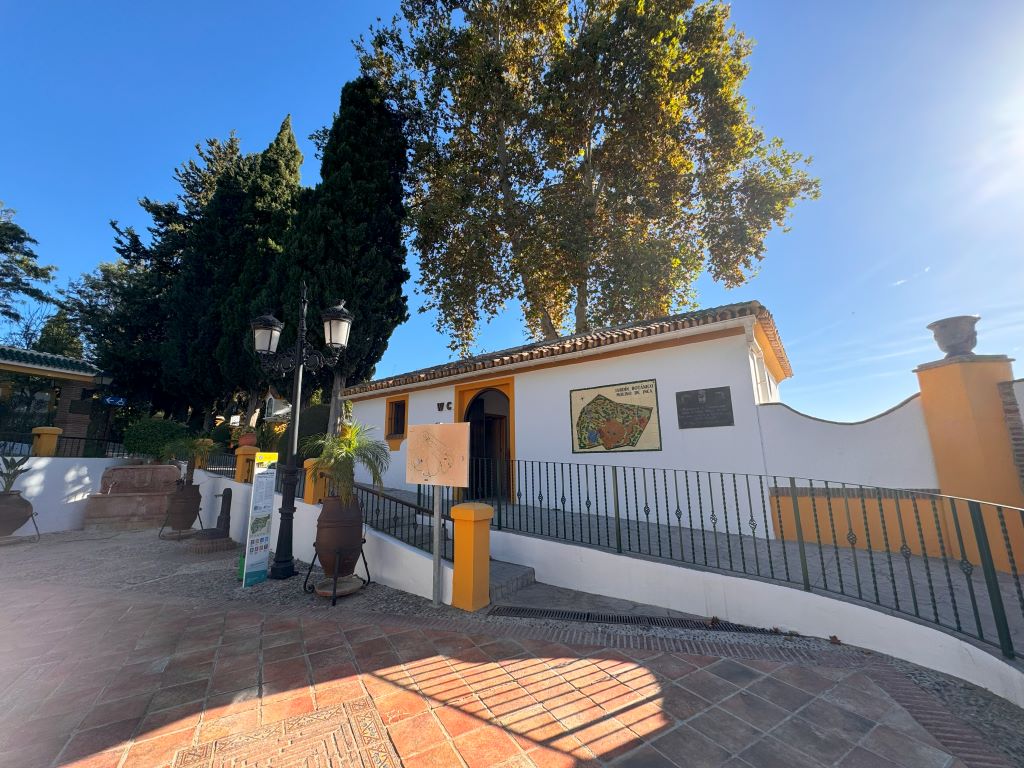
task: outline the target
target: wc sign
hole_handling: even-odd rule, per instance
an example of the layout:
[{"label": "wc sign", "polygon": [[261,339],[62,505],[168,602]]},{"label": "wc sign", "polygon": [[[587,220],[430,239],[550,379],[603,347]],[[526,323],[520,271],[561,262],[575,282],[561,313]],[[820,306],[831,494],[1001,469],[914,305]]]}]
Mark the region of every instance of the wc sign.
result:
[{"label": "wc sign", "polygon": [[442,402],[436,402],[437,410],[438,412],[451,411],[453,410],[453,405],[452,401]]}]

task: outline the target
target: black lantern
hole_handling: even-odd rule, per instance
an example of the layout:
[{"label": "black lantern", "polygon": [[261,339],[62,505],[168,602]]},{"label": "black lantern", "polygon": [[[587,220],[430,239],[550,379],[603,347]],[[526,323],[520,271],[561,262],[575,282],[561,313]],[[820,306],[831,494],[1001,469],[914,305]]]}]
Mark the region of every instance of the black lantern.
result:
[{"label": "black lantern", "polygon": [[324,337],[326,345],[332,349],[343,349],[347,346],[353,318],[352,314],[345,308],[344,300],[336,305],[322,312],[322,317],[324,328]]},{"label": "black lantern", "polygon": [[255,350],[260,354],[275,354],[284,324],[271,315],[267,314],[256,318],[251,322]]}]

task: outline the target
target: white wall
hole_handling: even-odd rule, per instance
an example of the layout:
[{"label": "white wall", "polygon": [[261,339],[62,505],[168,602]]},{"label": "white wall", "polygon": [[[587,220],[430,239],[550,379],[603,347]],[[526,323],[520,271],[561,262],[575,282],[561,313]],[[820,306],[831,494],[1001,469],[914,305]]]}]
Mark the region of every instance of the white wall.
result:
[{"label": "white wall", "polygon": [[[86,501],[89,494],[99,491],[103,472],[109,467],[125,464],[124,459],[91,458],[32,457],[25,466],[30,471],[20,476],[14,485],[14,490],[22,491],[22,496],[31,502],[36,513],[36,523],[42,533],[83,529]],[[25,536],[34,535],[35,531],[30,520],[14,535]]]},{"label": "white wall", "polygon": [[497,559],[533,567],[539,582],[659,606],[700,616],[716,616],[723,620],[758,627],[774,627],[816,637],[836,636],[844,643],[885,653],[968,680],[1024,707],[1024,673],[990,654],[938,630],[837,599],[764,582],[635,558],[628,559],[606,552],[528,536],[491,531],[491,554]]},{"label": "white wall", "polygon": [[917,394],[887,412],[866,421],[854,423],[829,422],[808,416],[779,403],[761,405],[759,410],[768,473],[786,476],[794,475],[811,479],[832,480],[898,488],[934,489],[939,487],[920,398]]},{"label": "white wall", "polygon": [[[363,528],[366,539],[364,551],[373,581],[430,599],[432,595],[432,559],[430,554],[369,528]],[[201,513],[204,527],[214,527],[222,502],[217,496],[226,488],[232,489],[231,538],[239,543],[244,541],[252,488],[250,484],[239,483],[220,475],[198,470],[194,474],[203,498]],[[313,559],[317,517],[321,507],[296,500],[296,511],[293,523],[293,555],[308,563]],[[451,604],[452,564],[443,561],[442,578],[443,603]],[[281,503],[281,494],[275,494],[275,510],[272,520],[271,541],[276,543],[280,519],[278,511]],[[359,562],[356,573],[364,576],[363,565]]]}]

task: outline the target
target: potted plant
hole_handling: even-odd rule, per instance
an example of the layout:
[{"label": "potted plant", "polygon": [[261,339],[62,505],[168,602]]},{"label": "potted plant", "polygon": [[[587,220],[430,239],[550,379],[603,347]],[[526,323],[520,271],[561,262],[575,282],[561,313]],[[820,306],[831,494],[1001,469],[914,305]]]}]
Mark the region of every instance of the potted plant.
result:
[{"label": "potted plant", "polygon": [[15,458],[11,457],[1,457],[0,462],[0,479],[3,489],[0,493],[0,536],[10,536],[25,524],[33,515],[33,509],[32,504],[21,496],[21,492],[13,490],[13,485],[19,476],[29,471],[24,465],[28,462],[28,457]]},{"label": "potted plant", "polygon": [[166,459],[182,459],[187,461],[185,476],[180,480],[178,489],[168,498],[167,511],[167,524],[175,531],[191,530],[199,514],[201,503],[201,495],[198,486],[193,483],[195,468],[204,466],[217,445],[211,438],[182,438],[165,445],[161,452],[162,457]]},{"label": "potted plant", "polygon": [[382,486],[382,476],[390,463],[390,453],[385,442],[370,437],[373,428],[356,423],[343,425],[341,434],[324,434],[311,436],[303,442],[303,451],[315,458],[311,468],[315,476],[322,475],[328,479],[328,496],[324,498],[318,519],[315,549],[326,577],[346,577],[353,573],[361,551],[363,518],[360,504],[355,494],[355,467],[360,465],[369,471],[374,485]]},{"label": "potted plant", "polygon": [[258,438],[256,431],[252,426],[244,425],[234,429],[232,433],[232,437],[236,447],[247,446],[257,446]]}]

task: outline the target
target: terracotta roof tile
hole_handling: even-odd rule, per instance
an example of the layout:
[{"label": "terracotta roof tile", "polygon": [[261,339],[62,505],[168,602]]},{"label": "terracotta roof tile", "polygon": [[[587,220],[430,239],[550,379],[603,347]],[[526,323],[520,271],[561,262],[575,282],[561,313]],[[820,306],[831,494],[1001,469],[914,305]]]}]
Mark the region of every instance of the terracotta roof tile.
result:
[{"label": "terracotta roof tile", "polygon": [[685,329],[709,325],[741,317],[755,317],[761,326],[775,355],[787,376],[793,373],[771,313],[756,300],[688,312],[663,318],[593,331],[589,333],[536,342],[522,346],[480,355],[365,383],[346,389],[345,395],[354,395],[395,388],[421,382],[439,380],[475,371],[499,368],[509,365],[586,350],[606,347],[625,342]]},{"label": "terracotta roof tile", "polygon": [[98,368],[87,362],[74,358],[11,346],[0,345],[0,362],[7,362],[32,367],[42,367],[80,374],[95,375],[100,372]]}]

